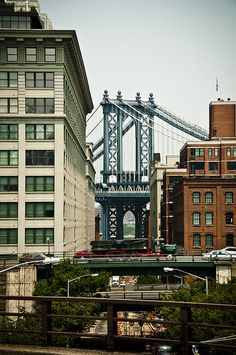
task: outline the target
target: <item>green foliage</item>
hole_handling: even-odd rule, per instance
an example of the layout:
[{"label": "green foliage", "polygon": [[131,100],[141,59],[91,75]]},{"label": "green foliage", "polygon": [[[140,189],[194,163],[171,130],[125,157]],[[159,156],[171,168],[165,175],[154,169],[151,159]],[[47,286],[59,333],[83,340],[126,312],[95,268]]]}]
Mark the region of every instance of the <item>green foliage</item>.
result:
[{"label": "green foliage", "polygon": [[147,284],[151,285],[154,284],[161,284],[161,280],[159,276],[151,275],[142,275],[138,276],[137,280],[137,284],[141,285]]},{"label": "green foliage", "polygon": [[[168,298],[169,301],[177,301],[190,302],[205,303],[228,304],[235,304],[236,296],[236,279],[234,279],[227,284],[223,284],[211,283],[208,296],[205,292],[205,282],[197,281],[190,283],[188,287],[182,286],[177,290],[174,291]],[[192,308],[192,321],[203,324],[205,323],[221,325],[231,325],[236,326],[236,312],[218,309],[202,308]],[[227,336],[233,335],[235,331],[213,328],[196,327],[192,329],[192,339],[198,341],[207,340]],[[174,307],[162,307],[156,310],[157,312],[162,319],[173,321],[180,320],[180,316],[179,309]],[[179,339],[180,335],[180,326],[174,326],[167,329],[167,336],[174,339]]]},{"label": "green foliage", "polygon": [[[63,260],[53,269],[53,273],[48,281],[43,280],[36,283],[35,286],[34,295],[43,296],[67,296],[67,281],[83,275],[87,275],[93,273],[91,270],[83,268],[77,264],[71,264],[69,260]],[[109,273],[105,272],[100,272],[98,277],[86,277],[82,278],[70,283],[70,296],[83,296],[87,297],[91,295],[96,292],[106,291],[108,287],[109,283]]]},{"label": "green foliage", "polygon": [[[98,303],[88,303],[56,302],[52,302],[52,313],[58,317],[52,317],[52,330],[58,332],[73,332],[78,334],[75,336],[72,335],[68,336],[52,335],[52,345],[73,347],[78,346],[80,338],[78,333],[83,332],[93,325],[93,321],[84,319],[73,318],[76,315],[88,316],[95,315],[99,315],[102,310]],[[49,280],[42,280],[35,283],[34,296],[67,296],[67,281],[83,275],[88,275],[92,273],[91,270],[80,267],[78,264],[71,264],[69,260],[64,260],[52,269],[53,271]],[[22,317],[14,319],[6,318],[0,318],[0,328],[9,329],[9,332],[0,333],[0,341],[5,343],[24,344],[41,344],[41,334],[32,334],[31,329],[41,332],[42,326],[41,317]],[[92,296],[95,292],[99,292],[107,290],[109,283],[109,273],[105,272],[101,272],[97,277],[84,277],[75,281],[70,284],[70,296],[77,297],[87,297]],[[41,305],[37,304],[34,307],[33,313],[37,314],[41,314]],[[23,330],[23,333],[11,333],[11,329]],[[71,318],[65,317],[64,314],[72,316]]]}]

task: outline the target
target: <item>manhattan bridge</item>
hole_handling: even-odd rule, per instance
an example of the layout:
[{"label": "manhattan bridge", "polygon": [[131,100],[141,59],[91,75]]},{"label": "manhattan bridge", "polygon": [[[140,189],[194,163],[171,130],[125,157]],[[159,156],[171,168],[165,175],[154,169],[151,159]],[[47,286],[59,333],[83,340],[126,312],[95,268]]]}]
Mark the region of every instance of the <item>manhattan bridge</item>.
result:
[{"label": "manhattan bridge", "polygon": [[154,97],[151,93],[146,101],[142,100],[140,93],[137,93],[134,100],[123,100],[120,90],[115,100],[110,98],[107,90],[105,90],[102,102],[87,120],[88,132],[86,138],[88,142],[93,141],[94,166],[100,179],[96,184],[95,199],[102,207],[102,224],[103,240],[113,239],[123,239],[123,224],[124,216],[128,211],[132,212],[135,218],[135,238],[141,238],[146,236],[146,206],[150,200],[148,179],[150,164],[153,158],[154,149],[164,157],[168,155],[178,154],[181,147],[189,140],[208,140],[208,133],[205,129],[187,122],[155,103]]}]

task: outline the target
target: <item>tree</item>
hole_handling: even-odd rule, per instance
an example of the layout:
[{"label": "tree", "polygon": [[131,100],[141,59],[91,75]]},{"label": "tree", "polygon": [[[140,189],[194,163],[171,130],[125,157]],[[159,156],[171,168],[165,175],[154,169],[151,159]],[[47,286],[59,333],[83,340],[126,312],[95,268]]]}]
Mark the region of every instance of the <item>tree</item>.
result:
[{"label": "tree", "polygon": [[[92,274],[91,270],[83,268],[77,264],[73,264],[68,260],[64,260],[53,268],[52,274],[49,280],[43,280],[36,282],[35,286],[34,295],[41,296],[67,296],[67,281],[83,275]],[[76,297],[79,296],[87,297],[92,295],[96,292],[99,292],[107,290],[109,283],[109,273],[105,272],[100,272],[99,276],[95,277],[84,277],[70,284],[70,296]],[[102,310],[99,304],[95,303],[72,303],[52,302],[52,313],[55,314],[81,315],[85,316],[98,315]],[[57,331],[77,332],[81,332],[93,325],[93,321],[84,319],[77,319],[63,318],[59,317],[52,320],[52,328]],[[77,335],[76,337],[70,336],[60,336],[54,335],[52,338],[53,345],[62,346],[78,346],[80,339]]]},{"label": "tree", "polygon": [[[236,296],[236,279],[234,279],[227,284],[220,284],[213,282],[210,284],[209,293],[207,296],[205,292],[205,283],[201,281],[196,281],[189,283],[188,287],[184,286],[184,285],[174,291],[168,296],[168,300],[187,302],[208,303],[229,304],[235,304]],[[199,323],[206,323],[224,325],[236,325],[236,316],[235,312],[222,310],[201,308],[192,308],[192,321]],[[192,329],[192,339],[196,341],[208,340],[221,337],[233,335],[234,331],[210,328],[203,328],[196,327]],[[180,319],[179,309],[172,307],[160,307],[157,311],[160,317],[166,320],[170,320],[175,321]],[[180,326],[175,326],[167,329],[165,337],[169,335],[171,338],[176,339],[180,336]],[[209,347],[208,349],[206,354],[209,354]],[[203,349],[200,354],[204,353]]]}]

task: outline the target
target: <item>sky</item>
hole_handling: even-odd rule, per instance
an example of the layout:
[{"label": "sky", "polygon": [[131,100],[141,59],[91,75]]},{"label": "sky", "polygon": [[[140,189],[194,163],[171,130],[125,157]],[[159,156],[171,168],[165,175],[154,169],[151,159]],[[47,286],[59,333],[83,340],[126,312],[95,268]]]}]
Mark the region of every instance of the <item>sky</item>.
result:
[{"label": "sky", "polygon": [[[54,29],[71,29],[76,30],[89,82],[94,108],[97,108],[102,99],[104,90],[107,89],[111,98],[115,98],[120,89],[124,99],[130,100],[135,99],[136,93],[140,92],[143,100],[147,100],[150,92],[154,94],[155,102],[183,119],[208,129],[208,121],[209,103],[218,98],[236,100],[236,47],[235,43],[236,31],[236,0],[83,0],[39,0],[41,11],[46,13],[52,21]],[[216,77],[218,81],[218,91],[216,91]]]}]

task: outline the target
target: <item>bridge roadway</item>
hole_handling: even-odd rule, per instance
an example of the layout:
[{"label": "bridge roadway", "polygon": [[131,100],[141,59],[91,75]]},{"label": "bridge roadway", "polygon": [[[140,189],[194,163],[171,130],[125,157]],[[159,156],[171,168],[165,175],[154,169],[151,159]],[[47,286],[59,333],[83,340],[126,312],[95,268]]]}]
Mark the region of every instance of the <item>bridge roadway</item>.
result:
[{"label": "bridge roadway", "polygon": [[106,270],[112,272],[113,275],[168,275],[164,271],[164,267],[176,268],[202,277],[206,276],[215,278],[216,272],[215,264],[213,261],[203,260],[201,256],[175,256],[171,258],[163,256],[159,257],[135,257],[119,256],[111,257],[105,256],[103,257],[88,257],[74,258],[74,262],[84,267],[86,267],[95,271]]}]

